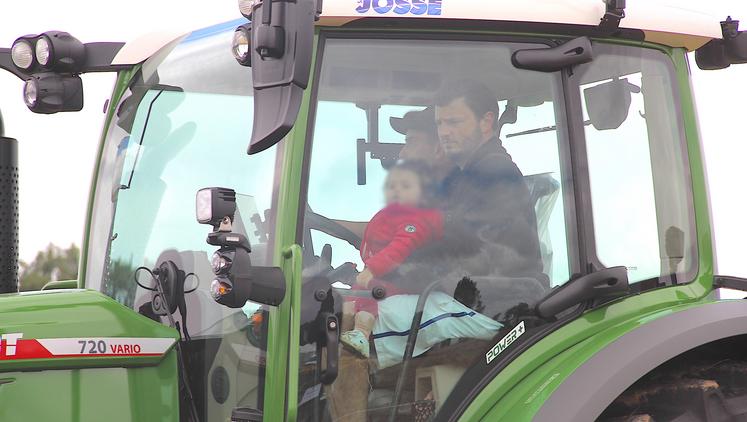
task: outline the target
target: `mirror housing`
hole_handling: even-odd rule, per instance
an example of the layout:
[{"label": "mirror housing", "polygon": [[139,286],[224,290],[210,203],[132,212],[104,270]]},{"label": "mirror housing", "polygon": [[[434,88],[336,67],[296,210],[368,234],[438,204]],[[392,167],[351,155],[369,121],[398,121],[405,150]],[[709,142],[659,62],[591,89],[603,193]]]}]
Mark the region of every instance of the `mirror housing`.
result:
[{"label": "mirror housing", "polygon": [[717,70],[726,68],[731,65],[730,61],[727,56],[723,40],[717,39],[713,39],[695,51],[695,57],[696,63],[701,70]]},{"label": "mirror housing", "polygon": [[622,296],[628,292],[629,286],[626,266],[620,266],[603,269],[586,275],[570,281],[564,285],[556,288],[552,293],[537,304],[536,309],[538,315],[543,318],[550,318],[571,307],[593,299],[608,299]]},{"label": "mirror housing", "polygon": [[713,39],[701,47],[696,50],[695,55],[696,62],[699,68],[703,70],[715,70],[727,68],[732,64],[738,64],[747,63],[747,32],[738,30],[739,24],[739,20],[733,20],[730,16],[721,23],[723,39]]},{"label": "mirror housing", "polygon": [[617,79],[590,87],[585,89],[583,93],[586,106],[591,123],[595,129],[601,130],[618,129],[627,118],[631,103],[631,92],[640,92],[640,88],[628,82],[624,77],[623,79]]},{"label": "mirror housing", "polygon": [[251,35],[251,57],[254,94],[254,108],[253,129],[248,153],[252,154],[260,152],[272,146],[284,138],[293,126],[298,115],[304,90],[308,84],[312,57],[314,21],[318,13],[315,0],[298,0],[291,2],[276,0],[265,0],[254,5]]},{"label": "mirror housing", "polygon": [[582,64],[589,62],[593,59],[593,53],[589,37],[583,36],[571,40],[559,46],[550,48],[528,49],[523,49],[515,51],[512,55],[512,63],[515,68],[545,72],[555,72],[571,66]]}]

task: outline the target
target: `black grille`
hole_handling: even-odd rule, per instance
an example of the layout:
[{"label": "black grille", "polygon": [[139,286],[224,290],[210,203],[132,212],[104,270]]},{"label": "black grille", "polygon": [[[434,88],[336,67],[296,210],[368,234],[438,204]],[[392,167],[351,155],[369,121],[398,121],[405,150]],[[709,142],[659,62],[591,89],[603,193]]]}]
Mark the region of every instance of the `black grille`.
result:
[{"label": "black grille", "polygon": [[0,293],[14,292],[18,291],[18,256],[19,208],[18,193],[19,179],[17,161],[17,141],[12,138],[0,137]]}]

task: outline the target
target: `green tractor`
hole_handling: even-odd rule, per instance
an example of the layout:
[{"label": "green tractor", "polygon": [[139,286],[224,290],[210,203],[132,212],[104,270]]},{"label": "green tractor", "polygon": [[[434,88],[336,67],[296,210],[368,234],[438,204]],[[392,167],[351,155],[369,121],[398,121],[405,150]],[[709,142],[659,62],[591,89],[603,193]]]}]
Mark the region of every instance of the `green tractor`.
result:
[{"label": "green tractor", "polygon": [[[82,43],[63,31],[24,36],[0,52],[0,67],[23,79],[26,106],[38,113],[74,112],[82,107],[82,72],[117,72],[117,81],[108,105],[91,191],[78,280],[49,283],[41,292],[17,293],[16,269],[15,188],[0,192],[2,263],[4,295],[0,295],[0,420],[113,421],[715,421],[747,420],[747,301],[719,299],[717,288],[747,289],[747,280],[716,274],[707,185],[686,54],[694,51],[698,67],[716,70],[747,61],[747,36],[730,17],[722,22],[678,9],[620,0],[535,2],[457,0],[265,0],[240,2],[241,19],[188,33],[160,33],[127,43]],[[2,137],[0,183],[14,186],[15,142]]]}]

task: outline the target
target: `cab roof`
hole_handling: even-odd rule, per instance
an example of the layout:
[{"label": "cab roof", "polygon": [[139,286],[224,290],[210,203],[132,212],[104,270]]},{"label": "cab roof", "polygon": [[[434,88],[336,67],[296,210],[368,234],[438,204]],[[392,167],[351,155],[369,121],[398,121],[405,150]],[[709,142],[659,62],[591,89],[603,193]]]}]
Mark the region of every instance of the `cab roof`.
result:
[{"label": "cab roof", "polygon": [[[605,5],[602,0],[431,0],[324,0],[322,18],[318,24],[328,26],[342,26],[364,19],[391,18],[412,19],[459,20],[472,20],[523,23],[575,25],[582,26],[598,26],[605,13]],[[675,47],[683,47],[691,51],[701,46],[713,38],[722,38],[719,18],[680,7],[664,5],[651,0],[626,2],[625,16],[620,23],[620,28],[643,31],[644,40]],[[444,23],[443,28],[448,28],[449,23]]]},{"label": "cab roof", "polygon": [[[437,23],[439,28],[449,29],[449,21],[494,23],[510,24],[567,25],[590,28],[598,26],[605,13],[605,5],[602,0],[324,0],[322,15],[317,25],[337,27],[372,21],[375,25],[377,19],[400,19],[427,20],[431,23]],[[720,23],[723,19],[681,7],[659,4],[655,0],[628,1],[619,28],[642,32],[643,40],[693,51],[714,38],[723,38]],[[186,30],[174,30],[148,34],[127,43],[114,60],[114,64],[133,64],[142,62],[167,45],[174,45],[191,33]],[[242,18],[237,20],[212,27],[197,32],[216,29],[227,30],[246,21]],[[399,21],[398,28],[407,28],[407,22]]]}]

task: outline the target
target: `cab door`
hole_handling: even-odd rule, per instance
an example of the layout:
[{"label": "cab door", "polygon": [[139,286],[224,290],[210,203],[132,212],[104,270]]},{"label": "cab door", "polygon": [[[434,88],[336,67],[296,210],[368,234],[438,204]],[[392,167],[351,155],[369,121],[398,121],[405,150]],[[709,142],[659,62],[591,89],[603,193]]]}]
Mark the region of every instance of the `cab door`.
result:
[{"label": "cab door", "polygon": [[[444,407],[448,400],[461,400],[469,391],[456,387],[484,374],[485,361],[500,339],[521,337],[516,318],[523,308],[541,299],[554,287],[565,283],[579,268],[575,206],[560,75],[518,70],[511,65],[510,55],[518,49],[544,46],[543,41],[534,39],[429,36],[406,38],[395,35],[384,37],[364,33],[322,34],[317,69],[306,153],[306,206],[302,235],[303,259],[299,356],[298,420],[326,420],[407,420],[454,411]],[[463,238],[455,235],[435,236],[413,248],[382,277],[383,292],[359,287],[358,277],[369,265],[366,244],[372,231],[386,228],[388,221],[377,217],[389,206],[386,189],[393,171],[407,161],[415,161],[428,170],[417,176],[430,182],[435,201],[421,204],[417,213],[442,215],[445,221],[456,217],[466,229]],[[479,171],[443,154],[447,137],[436,116],[454,101],[435,98],[444,86],[467,79],[494,92],[491,131],[482,146],[512,173],[504,189],[480,182]],[[333,317],[343,333],[356,329],[357,307],[364,301],[378,310],[368,341],[368,358],[344,343],[338,356],[328,350],[344,339],[325,335],[323,323]],[[473,210],[514,204],[532,218],[512,220],[507,212],[503,222],[482,223],[483,215]],[[532,246],[505,243],[514,220],[531,231],[517,231],[532,238]],[[422,146],[405,124],[409,112],[419,116],[420,129],[427,132]],[[402,231],[420,232],[422,220],[400,225]],[[330,363],[336,364],[336,377],[329,377]],[[462,140],[470,141],[475,133],[467,131]],[[475,206],[460,200],[471,196]],[[466,161],[479,162],[479,153]],[[390,285],[401,287],[396,295]],[[484,241],[495,236],[501,241]]]}]

